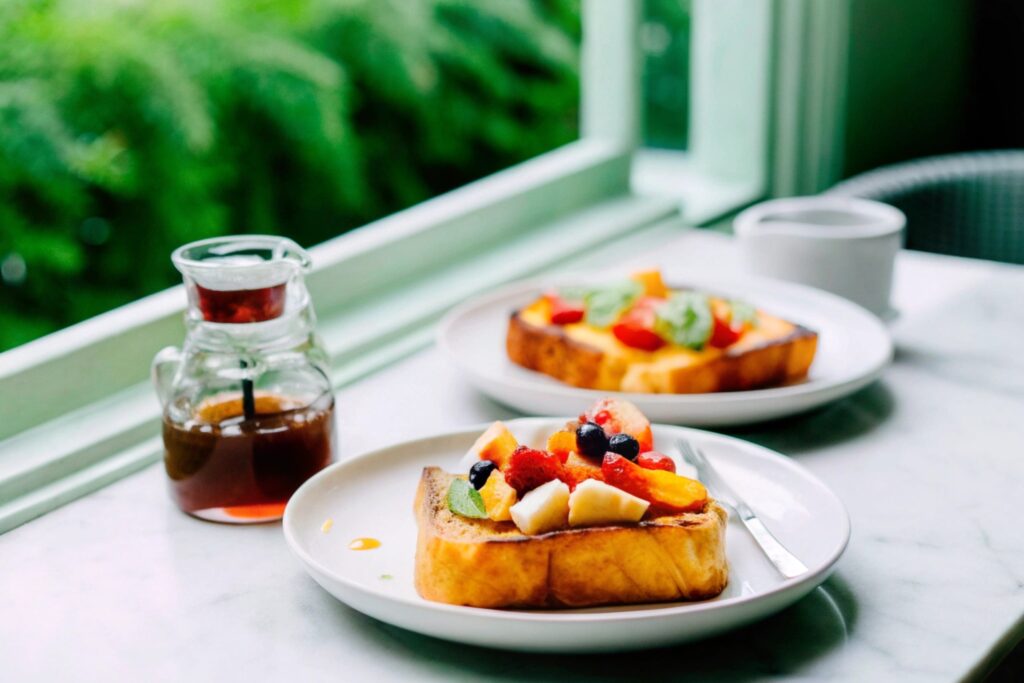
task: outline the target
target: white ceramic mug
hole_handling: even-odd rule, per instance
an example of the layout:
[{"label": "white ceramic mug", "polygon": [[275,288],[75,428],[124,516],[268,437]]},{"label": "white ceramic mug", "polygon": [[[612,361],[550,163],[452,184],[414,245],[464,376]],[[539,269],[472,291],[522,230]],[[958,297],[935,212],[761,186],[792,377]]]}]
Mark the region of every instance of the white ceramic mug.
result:
[{"label": "white ceramic mug", "polygon": [[895,257],[902,243],[906,219],[903,213],[890,205],[866,199],[822,195],[772,200],[755,205],[738,215],[734,222],[734,231],[738,239],[743,267],[751,273],[805,284],[830,291],[853,301],[883,318],[891,317],[890,299]]}]

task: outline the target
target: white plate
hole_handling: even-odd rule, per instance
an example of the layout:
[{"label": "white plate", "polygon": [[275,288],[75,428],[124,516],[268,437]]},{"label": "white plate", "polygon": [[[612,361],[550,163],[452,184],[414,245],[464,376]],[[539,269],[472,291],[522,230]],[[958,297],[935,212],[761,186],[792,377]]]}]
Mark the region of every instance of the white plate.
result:
[{"label": "white plate", "polygon": [[[826,579],[849,542],[849,518],[840,500],[820,481],[796,463],[772,451],[730,437],[679,427],[654,425],[655,443],[665,448],[683,434],[701,446],[712,463],[747,501],[777,537],[811,569],[806,575],[785,581],[772,567],[737,520],[727,526],[727,554],[730,566],[730,583],[722,595],[709,601],[570,610],[514,611],[473,608],[434,603],[420,598],[413,587],[417,528],[411,507],[422,467],[435,464],[451,471],[485,426],[399,444],[331,466],[306,482],[292,497],[285,512],[283,526],[288,543],[315,580],[335,597],[362,613],[400,627],[439,638],[485,646],[518,650],[574,652],[645,648],[709,636],[771,614],[796,601]],[[539,445],[549,433],[563,426],[566,419],[526,418],[507,422],[522,443]],[[381,547],[367,551],[348,550],[349,542],[362,536],[381,540]],[[321,529],[328,518],[334,521],[328,533]]]},{"label": "white plate", "polygon": [[529,303],[551,286],[551,281],[519,283],[468,302],[449,312],[439,327],[438,344],[476,388],[499,402],[530,414],[577,414],[598,399],[608,395],[622,395],[637,405],[652,421],[699,426],[728,426],[773,419],[805,411],[850,394],[877,379],[892,359],[892,343],[886,326],[866,310],[846,300],[821,290],[769,279],[727,277],[689,272],[685,281],[688,286],[748,301],[771,313],[817,331],[820,343],[807,380],[798,384],[758,390],[699,394],[665,394],[604,392],[575,388],[542,374],[522,368],[508,360],[505,349],[509,313]]}]

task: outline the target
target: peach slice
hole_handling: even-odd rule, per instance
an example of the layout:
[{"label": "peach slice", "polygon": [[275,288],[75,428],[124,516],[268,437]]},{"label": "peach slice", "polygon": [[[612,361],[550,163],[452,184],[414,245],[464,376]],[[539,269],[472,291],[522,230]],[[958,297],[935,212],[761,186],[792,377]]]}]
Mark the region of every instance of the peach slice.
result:
[{"label": "peach slice", "polygon": [[565,463],[571,453],[576,451],[577,446],[575,432],[564,429],[554,432],[548,439],[546,449]]},{"label": "peach slice", "polygon": [[519,445],[513,434],[501,421],[496,421],[483,432],[470,449],[469,453],[473,455],[479,460],[492,460],[500,469],[504,469],[512,454]]},{"label": "peach slice", "polygon": [[611,398],[598,400],[586,415],[588,419],[602,426],[607,434],[626,433],[637,439],[642,453],[653,449],[653,436],[650,423],[644,414],[632,403],[623,399]]},{"label": "peach slice", "polygon": [[670,292],[663,280],[661,271],[656,269],[652,269],[634,273],[630,278],[642,285],[646,296],[661,298],[667,298]]},{"label": "peach slice", "polygon": [[615,453],[607,453],[601,466],[605,481],[609,484],[650,502],[653,510],[659,513],[670,514],[699,511],[706,505],[708,497],[705,487],[698,481],[663,470],[653,470],[643,468]]},{"label": "peach slice", "polygon": [[484,486],[479,490],[488,517],[493,521],[511,521],[510,509],[517,501],[517,493],[506,481],[504,476],[500,470],[493,470]]}]

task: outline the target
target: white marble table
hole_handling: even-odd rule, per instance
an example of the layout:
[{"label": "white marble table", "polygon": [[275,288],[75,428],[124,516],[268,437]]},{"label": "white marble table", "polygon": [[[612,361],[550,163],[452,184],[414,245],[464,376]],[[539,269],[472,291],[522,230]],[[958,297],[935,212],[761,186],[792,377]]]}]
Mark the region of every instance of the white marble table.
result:
[{"label": "white marble table", "polygon": [[[894,300],[903,315],[894,325],[897,359],[882,381],[841,402],[808,415],[732,432],[793,456],[833,487],[851,510],[852,542],[834,577],[815,593],[776,617],[729,635],[690,645],[636,654],[569,657],[501,653],[429,639],[372,621],[334,601],[307,576],[286,548],[279,525],[237,528],[198,522],[179,513],[165,496],[162,470],[156,465],[0,537],[0,680],[227,680],[444,681],[493,679],[586,680],[741,679],[783,677],[847,680],[954,680],[974,673],[998,645],[1004,649],[1024,632],[1024,538],[1019,513],[1024,476],[1024,268],[909,253],[901,255]],[[424,433],[512,415],[470,390],[432,348],[339,393],[342,456]],[[694,231],[657,253],[662,262],[736,267],[729,238]]]}]

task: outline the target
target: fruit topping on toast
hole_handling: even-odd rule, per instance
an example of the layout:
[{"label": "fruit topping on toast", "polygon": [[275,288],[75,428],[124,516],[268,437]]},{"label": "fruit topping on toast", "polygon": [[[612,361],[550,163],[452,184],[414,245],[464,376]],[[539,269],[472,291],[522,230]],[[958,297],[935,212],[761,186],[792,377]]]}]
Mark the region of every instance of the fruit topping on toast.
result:
[{"label": "fruit topping on toast", "polygon": [[563,466],[562,480],[569,485],[570,489],[574,490],[577,485],[587,480],[596,480],[603,481],[604,477],[599,460],[596,465],[593,461],[575,452],[571,452]]},{"label": "fruit topping on toast", "polygon": [[521,532],[528,535],[535,535],[564,528],[567,524],[570,512],[569,508],[570,494],[569,488],[565,483],[554,479],[530,491],[521,500],[511,507],[510,512],[512,519]]},{"label": "fruit topping on toast", "polygon": [[568,521],[570,526],[576,527],[640,521],[651,504],[647,501],[601,481],[591,479],[580,483],[570,495]]},{"label": "fruit topping on toast", "polygon": [[698,351],[708,347],[722,349],[737,343],[747,332],[757,326],[757,315],[754,308],[743,302],[724,299],[695,291],[673,291],[665,283],[659,270],[649,270],[636,273],[629,279],[593,287],[572,287],[546,293],[531,306],[550,324],[561,326],[583,324],[610,332],[623,346],[652,353],[666,346],[683,347]]},{"label": "fruit topping on toast", "polygon": [[494,469],[479,492],[488,518],[494,521],[512,521],[511,508],[518,502],[518,496],[515,490],[507,482],[502,472]]},{"label": "fruit topping on toast", "polygon": [[568,300],[556,293],[549,293],[544,297],[549,301],[551,322],[557,325],[563,325],[581,322],[584,318],[585,314],[585,308],[582,301],[574,301]]},{"label": "fruit topping on toast", "polygon": [[572,527],[638,523],[646,517],[702,511],[710,501],[702,483],[676,474],[673,459],[653,450],[653,435],[649,421],[635,405],[621,399],[607,398],[597,402],[577,420],[550,435],[543,450],[520,444],[502,422],[493,423],[475,443],[467,455],[469,462],[467,478],[455,478],[448,495],[448,509],[463,517],[513,523],[523,534],[532,535]]},{"label": "fruit topping on toast", "polygon": [[545,483],[559,478],[562,473],[562,464],[559,458],[553,454],[524,446],[520,446],[513,453],[509,460],[504,472],[507,483],[521,495]]},{"label": "fruit topping on toast", "polygon": [[554,432],[548,439],[546,447],[547,451],[558,457],[564,465],[572,452],[577,451],[577,439],[575,426],[571,429],[567,428]]},{"label": "fruit topping on toast", "polygon": [[640,454],[653,449],[653,439],[650,423],[646,416],[633,404],[625,400],[613,398],[605,398],[596,402],[592,408],[581,416],[581,421],[591,421],[601,426],[609,437],[616,434],[627,434],[637,439]]},{"label": "fruit topping on toast", "polygon": [[470,449],[470,453],[474,454],[474,459],[492,461],[499,467],[503,467],[519,445],[514,436],[502,422],[496,421],[480,436]]},{"label": "fruit topping on toast", "polygon": [[675,462],[669,457],[661,453],[654,451],[649,451],[640,455],[635,459],[636,464],[647,469],[663,470],[675,473],[676,469]]},{"label": "fruit topping on toast", "polygon": [[672,472],[644,468],[616,454],[608,453],[602,464],[602,470],[606,482],[616,487],[650,502],[657,511],[667,514],[696,511],[704,508],[708,498],[706,488],[698,481],[681,476]]}]

